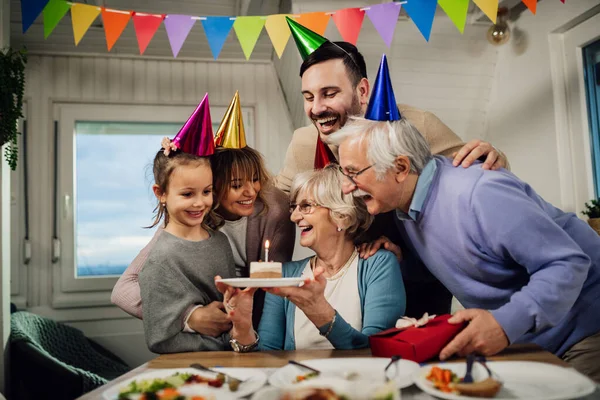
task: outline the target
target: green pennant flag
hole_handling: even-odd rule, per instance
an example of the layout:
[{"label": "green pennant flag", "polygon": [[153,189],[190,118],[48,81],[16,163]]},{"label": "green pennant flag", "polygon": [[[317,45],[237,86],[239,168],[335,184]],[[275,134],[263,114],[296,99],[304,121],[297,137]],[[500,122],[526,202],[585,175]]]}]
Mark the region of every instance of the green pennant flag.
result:
[{"label": "green pennant flag", "polygon": [[265,24],[266,20],[264,17],[256,16],[245,16],[241,17],[237,17],[233,25],[234,29],[247,60],[249,59],[258,39],[261,32]]},{"label": "green pennant flag", "polygon": [[469,4],[469,0],[438,0],[438,4],[445,12],[461,33],[464,33],[464,29],[466,22],[466,18]]},{"label": "green pennant flag", "polygon": [[44,37],[46,40],[55,28],[71,7],[65,0],[50,0],[45,7],[43,11]]}]

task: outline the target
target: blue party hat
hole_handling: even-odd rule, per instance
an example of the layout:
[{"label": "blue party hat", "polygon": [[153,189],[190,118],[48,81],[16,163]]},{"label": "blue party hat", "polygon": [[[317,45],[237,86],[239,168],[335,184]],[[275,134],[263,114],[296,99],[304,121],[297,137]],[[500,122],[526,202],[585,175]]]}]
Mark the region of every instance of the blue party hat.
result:
[{"label": "blue party hat", "polygon": [[397,106],[391,82],[386,56],[385,53],[382,57],[380,65],[373,89],[365,115],[366,119],[377,121],[393,121],[401,119],[401,116]]}]

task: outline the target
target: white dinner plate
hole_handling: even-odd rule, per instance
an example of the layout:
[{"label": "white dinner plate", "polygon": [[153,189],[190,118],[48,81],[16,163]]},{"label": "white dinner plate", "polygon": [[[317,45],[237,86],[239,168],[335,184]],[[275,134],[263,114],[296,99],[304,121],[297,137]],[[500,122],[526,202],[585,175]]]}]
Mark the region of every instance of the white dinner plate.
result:
[{"label": "white dinner plate", "polygon": [[[369,382],[375,384],[382,384],[385,380],[384,370],[390,361],[390,358],[383,358],[373,357],[371,358],[337,358],[306,360],[302,361],[303,364],[321,371],[320,377],[325,378],[331,378],[344,379],[351,374],[357,374],[352,381]],[[404,388],[413,384],[413,374],[420,369],[419,365],[415,362],[403,359],[398,361],[388,369],[387,376],[395,381],[398,389]],[[276,387],[283,388],[288,386],[293,383],[298,375],[302,375],[308,373],[306,369],[292,364],[288,364],[274,372],[269,378],[269,384]]]},{"label": "white dinner plate", "polygon": [[[202,396],[208,396],[213,395],[220,400],[231,400],[247,396],[253,393],[262,387],[266,383],[267,378],[264,372],[254,368],[213,368],[246,382],[240,384],[237,392],[231,392],[226,383],[220,388],[209,387],[205,384],[184,385],[179,391],[187,396],[197,395]],[[120,391],[124,389],[134,380],[140,380],[160,378],[165,378],[171,376],[176,373],[190,373],[209,378],[215,377],[215,374],[213,374],[192,368],[179,368],[175,369],[157,369],[148,371],[131,378],[103,392],[104,399],[109,400],[117,400]]]},{"label": "white dinner plate", "polygon": [[[493,373],[493,377],[501,381],[503,386],[499,393],[493,398],[497,400],[520,399],[535,400],[563,400],[583,397],[593,392],[596,388],[595,383],[572,368],[567,368],[545,363],[525,361],[488,361],[487,365]],[[438,391],[426,377],[433,366],[452,370],[459,377],[463,377],[466,371],[466,363],[440,363],[426,365],[414,373],[414,382],[420,389],[438,398],[454,400],[472,400],[473,397],[464,396]],[[475,382],[488,378],[488,372],[478,363],[474,363],[472,373]]]},{"label": "white dinner plate", "polygon": [[312,388],[331,389],[338,395],[353,400],[370,400],[374,398],[394,400],[400,400],[400,391],[395,386],[394,382],[387,384],[364,381],[350,381],[337,378],[324,378],[318,377],[295,384],[291,384],[283,388],[268,386],[263,387],[252,396],[251,400],[279,400],[287,394],[298,394],[299,391],[303,391],[307,388]]},{"label": "white dinner plate", "polygon": [[250,278],[231,278],[229,279],[224,279],[216,280],[234,287],[288,287],[299,286],[304,280],[304,278],[266,278],[262,279]]}]

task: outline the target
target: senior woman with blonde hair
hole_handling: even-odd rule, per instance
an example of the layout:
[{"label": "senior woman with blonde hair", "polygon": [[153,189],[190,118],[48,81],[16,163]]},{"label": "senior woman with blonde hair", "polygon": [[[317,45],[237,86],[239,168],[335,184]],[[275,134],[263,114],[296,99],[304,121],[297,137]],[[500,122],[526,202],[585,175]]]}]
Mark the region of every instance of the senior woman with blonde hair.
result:
[{"label": "senior woman with blonde hair", "polygon": [[325,169],[306,172],[297,175],[293,182],[290,195],[291,220],[301,229],[300,244],[313,250],[317,255],[303,259],[283,264],[283,277],[305,277],[304,286],[268,289],[257,334],[252,328],[252,304],[251,299],[254,289],[239,290],[217,282],[217,286],[224,294],[226,307],[233,324],[230,334],[236,351],[265,350],[326,349],[351,349],[368,347],[368,336],[394,326],[396,320],[404,314],[406,304],[404,287],[398,261],[394,254],[386,250],[380,250],[368,259],[360,259],[353,240],[368,228],[372,220],[363,201],[351,195],[343,195],[341,176],[336,165],[329,165]]}]

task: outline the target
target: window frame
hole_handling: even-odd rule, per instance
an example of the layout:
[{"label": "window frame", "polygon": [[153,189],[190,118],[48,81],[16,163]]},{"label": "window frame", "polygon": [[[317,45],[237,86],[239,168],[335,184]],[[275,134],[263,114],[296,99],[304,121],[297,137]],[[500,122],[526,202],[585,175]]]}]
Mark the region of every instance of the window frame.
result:
[{"label": "window frame", "polygon": [[[87,121],[166,123],[184,123],[188,118],[196,105],[113,104],[72,103],[54,103],[54,117],[58,122],[58,152],[56,205],[57,229],[60,245],[60,259],[53,264],[53,294],[52,304],[54,308],[94,306],[110,304],[110,294],[119,276],[92,276],[77,278],[75,241],[76,235],[76,207],[75,166],[76,162],[75,145],[75,123]],[[253,116],[255,111],[251,106],[242,110],[248,145],[252,146],[254,142]],[[214,119],[213,123],[225,113],[226,106],[211,106],[211,113]]]}]

